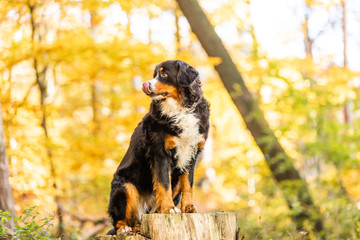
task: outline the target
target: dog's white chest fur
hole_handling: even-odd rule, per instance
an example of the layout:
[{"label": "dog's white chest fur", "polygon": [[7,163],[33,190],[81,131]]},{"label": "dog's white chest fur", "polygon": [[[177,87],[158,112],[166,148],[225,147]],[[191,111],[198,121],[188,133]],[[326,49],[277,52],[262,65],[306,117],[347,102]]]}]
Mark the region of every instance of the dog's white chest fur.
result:
[{"label": "dog's white chest fur", "polygon": [[188,165],[195,154],[197,150],[198,143],[203,140],[203,136],[199,132],[199,119],[190,111],[179,106],[175,100],[169,98],[162,103],[162,110],[163,114],[173,118],[175,120],[175,124],[182,130],[181,134],[176,138],[174,139],[176,148],[177,167],[181,169],[185,169]]}]

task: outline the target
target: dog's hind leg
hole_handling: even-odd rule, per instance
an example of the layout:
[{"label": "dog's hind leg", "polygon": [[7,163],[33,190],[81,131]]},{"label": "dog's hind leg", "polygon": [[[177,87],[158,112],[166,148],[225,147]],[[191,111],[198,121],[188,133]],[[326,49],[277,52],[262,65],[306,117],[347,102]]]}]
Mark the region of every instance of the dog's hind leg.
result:
[{"label": "dog's hind leg", "polygon": [[123,234],[127,235],[133,233],[133,227],[139,223],[138,210],[139,197],[139,193],[135,186],[131,183],[127,183],[122,186],[118,188],[112,190],[110,200],[109,209],[108,211],[112,218],[114,227],[116,230],[117,234]]}]

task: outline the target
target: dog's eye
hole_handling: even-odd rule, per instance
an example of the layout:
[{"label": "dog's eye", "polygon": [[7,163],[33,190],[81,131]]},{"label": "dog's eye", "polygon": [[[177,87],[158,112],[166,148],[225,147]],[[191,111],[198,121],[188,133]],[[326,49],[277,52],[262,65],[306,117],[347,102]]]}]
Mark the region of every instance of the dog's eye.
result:
[{"label": "dog's eye", "polygon": [[168,75],[165,73],[160,73],[160,75],[162,78],[166,78]]}]

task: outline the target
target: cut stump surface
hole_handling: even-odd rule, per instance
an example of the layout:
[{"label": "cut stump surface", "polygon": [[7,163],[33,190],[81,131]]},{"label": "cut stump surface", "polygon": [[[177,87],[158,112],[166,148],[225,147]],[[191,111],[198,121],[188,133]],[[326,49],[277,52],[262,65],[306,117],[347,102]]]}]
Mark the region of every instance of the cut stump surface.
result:
[{"label": "cut stump surface", "polygon": [[193,213],[171,214],[145,214],[142,216],[140,233],[132,236],[101,236],[94,239],[98,240],[162,240],[235,240],[237,227],[236,220],[236,213],[214,212],[210,212],[208,213]]}]

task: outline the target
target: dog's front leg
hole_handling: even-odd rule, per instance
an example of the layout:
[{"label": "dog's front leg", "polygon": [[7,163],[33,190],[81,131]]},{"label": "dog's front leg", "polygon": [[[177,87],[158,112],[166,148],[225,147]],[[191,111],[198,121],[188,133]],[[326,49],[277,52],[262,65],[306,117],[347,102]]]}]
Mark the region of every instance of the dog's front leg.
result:
[{"label": "dog's front leg", "polygon": [[170,166],[164,161],[156,161],[153,167],[153,189],[155,193],[156,202],[157,206],[157,209],[159,213],[180,213],[180,209],[176,208],[172,199],[171,180],[171,173]]},{"label": "dog's front leg", "polygon": [[192,164],[192,165],[188,171],[179,176],[179,179],[180,187],[182,195],[181,204],[181,211],[184,213],[196,213],[197,209],[193,203],[193,186],[194,166],[196,164]]}]

